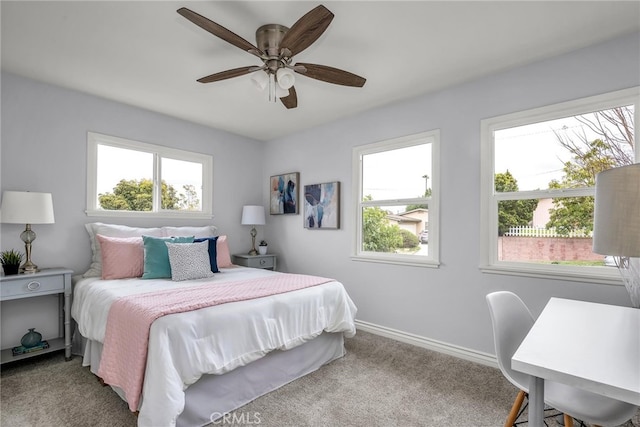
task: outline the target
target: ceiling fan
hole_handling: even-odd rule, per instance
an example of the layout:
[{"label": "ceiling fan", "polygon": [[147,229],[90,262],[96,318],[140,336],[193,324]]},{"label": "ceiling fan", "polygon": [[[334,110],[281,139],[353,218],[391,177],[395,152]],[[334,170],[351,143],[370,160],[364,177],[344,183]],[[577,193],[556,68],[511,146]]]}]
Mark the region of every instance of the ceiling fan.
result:
[{"label": "ceiling fan", "polygon": [[269,24],[259,27],[256,32],[256,46],[229,30],[203,16],[184,7],[177,10],[179,14],[205,30],[231,44],[263,60],[263,66],[246,66],[215,73],[196,80],[202,83],[208,83],[245,75],[251,73],[256,73],[252,79],[261,88],[269,87],[269,96],[271,100],[279,99],[287,109],[297,108],[297,95],[294,86],[294,72],[325,82],[348,86],[361,87],[365,84],[366,79],[352,73],[328,66],[306,63],[292,64],[293,57],[307,48],[321,36],[329,25],[334,16],[325,6],[319,5],[300,18],[291,28],[277,24]]}]

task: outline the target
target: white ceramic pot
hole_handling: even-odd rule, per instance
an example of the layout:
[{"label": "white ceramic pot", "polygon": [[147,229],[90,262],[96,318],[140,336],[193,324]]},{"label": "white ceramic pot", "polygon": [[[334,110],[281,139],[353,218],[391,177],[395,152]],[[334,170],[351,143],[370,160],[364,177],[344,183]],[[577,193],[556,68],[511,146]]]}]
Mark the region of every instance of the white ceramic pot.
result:
[{"label": "white ceramic pot", "polygon": [[267,252],[267,246],[259,246],[258,249],[259,254],[261,255],[265,255]]}]

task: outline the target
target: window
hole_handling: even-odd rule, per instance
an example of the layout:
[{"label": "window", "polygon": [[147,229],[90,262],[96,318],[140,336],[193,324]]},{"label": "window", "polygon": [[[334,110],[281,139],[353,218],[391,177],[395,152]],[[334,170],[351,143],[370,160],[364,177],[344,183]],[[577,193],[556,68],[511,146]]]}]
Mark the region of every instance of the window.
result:
[{"label": "window", "polygon": [[353,259],[358,260],[429,266],[438,266],[438,211],[439,173],[438,169],[439,141],[439,132],[437,130],[361,146],[353,147],[353,177],[357,225],[354,240]]},{"label": "window", "polygon": [[592,241],[595,175],[600,171],[637,162],[640,150],[635,147],[634,125],[638,116],[638,87],[607,94],[489,119],[481,121],[482,141],[482,202],[481,214],[483,271],[610,283],[619,282],[619,274],[606,257],[592,252]]},{"label": "window", "polygon": [[100,216],[212,218],[212,167],[213,161],[212,156],[180,150],[89,132],[88,139],[87,216]]}]

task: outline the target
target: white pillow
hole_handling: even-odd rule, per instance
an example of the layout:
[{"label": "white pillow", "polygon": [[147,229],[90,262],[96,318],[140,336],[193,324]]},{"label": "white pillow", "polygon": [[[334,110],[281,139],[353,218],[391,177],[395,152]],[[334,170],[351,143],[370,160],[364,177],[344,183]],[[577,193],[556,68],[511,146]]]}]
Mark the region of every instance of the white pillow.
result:
[{"label": "white pillow", "polygon": [[183,226],[179,227],[171,226],[163,226],[162,229],[162,237],[178,237],[193,236],[196,238],[213,237],[218,227],[212,226]]},{"label": "white pillow", "polygon": [[155,237],[163,237],[161,228],[140,228],[121,225],[98,223],[89,223],[84,225],[89,235],[92,254],[92,261],[90,267],[83,275],[83,277],[101,277],[102,273],[102,256],[100,244],[97,240],[96,235],[98,234],[109,237],[140,237],[144,235]]},{"label": "white pillow", "polygon": [[179,281],[212,277],[215,275],[211,270],[208,248],[208,241],[203,242],[189,243],[165,243],[168,249],[169,259],[171,270],[171,277],[173,281]]}]

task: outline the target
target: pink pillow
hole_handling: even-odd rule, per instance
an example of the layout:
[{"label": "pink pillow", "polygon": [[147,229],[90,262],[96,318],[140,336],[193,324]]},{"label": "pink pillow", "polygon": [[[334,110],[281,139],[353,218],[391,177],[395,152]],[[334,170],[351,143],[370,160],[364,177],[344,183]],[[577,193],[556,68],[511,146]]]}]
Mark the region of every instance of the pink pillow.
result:
[{"label": "pink pillow", "polygon": [[101,245],[102,269],[101,279],[117,279],[137,277],[142,277],[144,270],[144,247],[142,237],[110,237],[97,234],[96,236]]},{"label": "pink pillow", "polygon": [[216,248],[217,254],[216,258],[218,267],[232,267],[233,265],[231,259],[227,241],[227,235],[218,236]]}]

